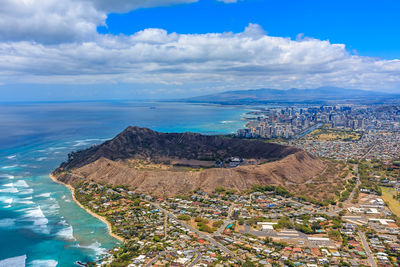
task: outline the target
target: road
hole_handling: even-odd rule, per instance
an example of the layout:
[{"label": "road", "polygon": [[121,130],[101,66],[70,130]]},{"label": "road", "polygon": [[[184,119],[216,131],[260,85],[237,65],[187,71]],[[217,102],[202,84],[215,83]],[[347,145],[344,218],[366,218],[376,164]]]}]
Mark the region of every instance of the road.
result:
[{"label": "road", "polygon": [[[174,219],[183,226],[188,229],[195,233],[200,237],[208,241],[212,244],[231,256],[239,262],[241,260],[237,258],[235,254],[223,245],[211,237],[192,227],[186,223],[182,221],[181,221],[172,213],[165,209],[161,207],[156,203],[150,202],[152,204],[169,217]],[[158,260],[158,258],[164,253],[162,252],[150,262],[145,266],[151,266],[152,263]],[[85,179],[84,178],[75,174],[71,173],[67,170],[66,170],[68,173],[81,179]],[[165,235],[166,237],[166,219],[164,222],[164,227]],[[200,256],[200,258],[198,253],[197,259],[196,257],[195,261],[199,261],[201,258],[201,253]],[[231,210],[227,213],[229,214],[232,212]],[[230,209],[232,208],[233,210],[233,206],[231,206]]]},{"label": "road", "polygon": [[158,255],[145,265],[145,267],[149,267],[153,266],[154,263],[157,262],[158,259],[165,254],[167,253],[163,251],[164,252],[160,252]]},{"label": "road", "polygon": [[294,140],[302,137],[313,131],[318,128],[319,128],[324,125],[321,123],[317,123],[319,124],[314,125],[299,133],[292,138]]},{"label": "road", "polygon": [[166,239],[167,235],[167,216],[164,216],[164,236]]},{"label": "road", "polygon": [[228,225],[233,223],[236,221],[229,219],[232,217],[234,205],[232,203],[228,210],[228,214],[224,222],[219,228],[213,235],[213,236],[217,236],[221,235],[224,230],[225,230]]},{"label": "road", "polygon": [[356,186],[354,188],[346,201],[344,201],[344,204],[349,204],[349,202],[353,200],[354,195],[356,191],[361,184],[360,178],[358,170],[358,164],[355,164],[354,166],[354,170],[357,174]]},{"label": "road", "polygon": [[196,250],[195,249],[196,253],[196,257],[189,265],[189,267],[192,267],[198,263],[201,259],[201,257],[202,257],[200,252]]},{"label": "road", "polygon": [[360,159],[361,160],[365,158],[376,146],[376,144],[372,146]]},{"label": "road", "polygon": [[364,232],[359,231],[358,234],[360,238],[369,261],[372,267],[377,267],[377,265],[375,261],[371,251]]},{"label": "road", "polygon": [[161,207],[156,203],[151,203],[161,211],[168,215],[169,217],[174,219],[175,220],[184,227],[195,233],[200,237],[208,241],[213,245],[217,247],[226,253],[230,255],[238,261],[240,261],[232,251],[231,251],[223,245],[211,237],[192,227],[186,223],[182,221],[181,221],[172,213],[165,209]]}]

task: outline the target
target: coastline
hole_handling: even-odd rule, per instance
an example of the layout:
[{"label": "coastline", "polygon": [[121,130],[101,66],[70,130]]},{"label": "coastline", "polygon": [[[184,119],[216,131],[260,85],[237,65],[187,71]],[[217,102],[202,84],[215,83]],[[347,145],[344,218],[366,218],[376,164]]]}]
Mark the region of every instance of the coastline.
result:
[{"label": "coastline", "polygon": [[117,235],[112,232],[112,226],[111,224],[106,218],[99,215],[90,210],[81,204],[75,197],[75,190],[71,185],[67,184],[64,183],[58,180],[57,179],[56,177],[51,174],[49,174],[49,177],[54,181],[65,186],[69,189],[70,189],[72,195],[73,201],[88,213],[94,217],[100,220],[106,224],[109,232],[109,235],[113,237],[121,242],[124,242],[124,239],[121,237]]}]

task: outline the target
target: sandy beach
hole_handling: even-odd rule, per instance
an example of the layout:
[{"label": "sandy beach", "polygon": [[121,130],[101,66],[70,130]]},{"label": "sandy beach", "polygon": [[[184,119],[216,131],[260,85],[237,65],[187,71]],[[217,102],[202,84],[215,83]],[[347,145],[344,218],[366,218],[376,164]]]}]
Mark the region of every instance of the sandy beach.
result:
[{"label": "sandy beach", "polygon": [[104,222],[107,226],[109,231],[109,235],[119,240],[119,241],[124,242],[124,239],[121,237],[113,233],[112,232],[112,226],[110,222],[105,218],[93,212],[81,204],[75,197],[75,189],[70,185],[57,180],[52,174],[49,174],[49,176],[52,180],[65,186],[69,188],[72,194],[73,201],[77,204],[83,209],[91,215]]}]

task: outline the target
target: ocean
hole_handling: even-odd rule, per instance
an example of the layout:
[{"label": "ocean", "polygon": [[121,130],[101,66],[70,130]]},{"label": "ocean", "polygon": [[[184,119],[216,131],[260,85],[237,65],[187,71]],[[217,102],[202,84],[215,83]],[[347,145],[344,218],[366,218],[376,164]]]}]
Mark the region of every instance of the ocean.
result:
[{"label": "ocean", "polygon": [[241,117],[250,110],[245,107],[159,102],[106,101],[98,102],[7,103],[0,104],[0,260],[18,257],[16,261],[26,258],[27,266],[73,266],[76,261],[91,261],[102,258],[109,249],[119,245],[118,241],[110,236],[104,223],[90,215],[73,202],[70,191],[64,186],[54,182],[48,176],[66,157],[69,152],[79,150],[111,138],[129,126],[139,126],[165,132],[183,132],[188,131],[209,134],[225,134],[234,132],[245,124]]}]

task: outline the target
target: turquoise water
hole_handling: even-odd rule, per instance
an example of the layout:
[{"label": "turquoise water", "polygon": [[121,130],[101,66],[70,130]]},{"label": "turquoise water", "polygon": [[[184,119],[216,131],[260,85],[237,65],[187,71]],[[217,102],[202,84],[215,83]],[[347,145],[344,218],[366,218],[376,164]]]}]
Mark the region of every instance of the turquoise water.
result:
[{"label": "turquoise water", "polygon": [[177,132],[190,131],[211,134],[230,133],[243,126],[242,116],[248,111],[243,107],[229,107],[175,103],[100,102],[74,102],[72,103],[46,103],[0,104],[0,260],[18,256],[27,255],[27,266],[73,266],[74,262],[98,259],[111,248],[118,245],[118,241],[108,235],[108,231],[105,224],[87,213],[74,203],[69,190],[65,187],[52,181],[47,175],[62,162],[70,151],[84,148],[96,143],[100,143],[114,136],[131,124],[167,132]]}]

